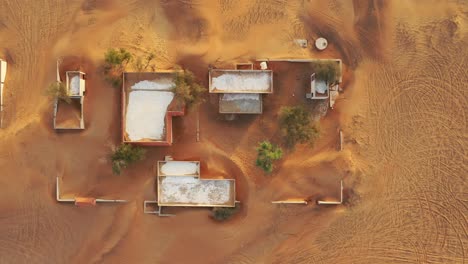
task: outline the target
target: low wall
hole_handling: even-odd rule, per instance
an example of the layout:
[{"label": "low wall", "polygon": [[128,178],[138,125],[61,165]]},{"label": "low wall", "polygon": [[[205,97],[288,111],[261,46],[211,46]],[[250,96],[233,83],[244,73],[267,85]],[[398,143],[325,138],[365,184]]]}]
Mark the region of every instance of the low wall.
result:
[{"label": "low wall", "polygon": [[3,128],[3,100],[4,82],[6,78],[7,66],[7,65],[6,61],[0,59],[0,128]]},{"label": "low wall", "polygon": [[297,63],[304,62],[310,62],[329,61],[335,61],[339,63],[340,74],[339,81],[341,84],[342,80],[342,74],[343,76],[342,69],[342,60],[340,59],[306,59],[294,58],[274,59],[270,59],[267,58],[263,59],[258,59],[255,61],[259,62],[266,61],[266,62],[270,61],[275,62],[299,62]]},{"label": "low wall", "polygon": [[117,199],[102,199],[90,197],[77,197],[64,199],[60,197],[60,181],[59,177],[56,177],[56,198],[57,202],[62,202],[73,203],[77,206],[92,205],[94,206],[97,203],[124,203],[128,202],[127,200]]}]

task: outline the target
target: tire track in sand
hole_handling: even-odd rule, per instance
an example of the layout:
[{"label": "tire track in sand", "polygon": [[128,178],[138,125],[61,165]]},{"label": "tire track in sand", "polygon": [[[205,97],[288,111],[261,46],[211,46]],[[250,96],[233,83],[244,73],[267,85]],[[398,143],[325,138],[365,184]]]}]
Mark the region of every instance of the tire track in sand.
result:
[{"label": "tire track in sand", "polygon": [[[364,174],[361,186],[361,203],[351,209],[315,239],[309,241],[307,249],[290,250],[279,255],[277,263],[282,263],[287,260],[294,263],[347,263],[351,260],[356,263],[464,263],[467,258],[468,244],[466,202],[456,199],[465,195],[468,188],[466,178],[468,170],[467,157],[467,96],[466,91],[468,50],[461,48],[467,45],[467,38],[453,38],[433,29],[448,24],[435,20],[428,22],[432,27],[423,27],[419,30],[410,29],[408,34],[417,34],[413,37],[419,59],[410,61],[407,56],[414,57],[414,49],[407,52],[402,46],[392,51],[391,57],[387,63],[368,62],[365,71],[368,77],[360,77],[367,100],[363,113],[367,123],[358,123],[358,127],[350,128],[357,135],[350,135],[360,139],[362,162],[371,166]],[[429,43],[427,36],[432,36]]]}]

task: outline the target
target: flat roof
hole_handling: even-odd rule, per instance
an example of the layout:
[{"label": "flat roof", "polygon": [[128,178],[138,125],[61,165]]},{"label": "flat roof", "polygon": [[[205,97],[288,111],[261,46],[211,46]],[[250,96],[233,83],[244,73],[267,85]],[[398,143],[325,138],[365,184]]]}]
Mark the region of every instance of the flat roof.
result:
[{"label": "flat roof", "polygon": [[66,74],[66,78],[67,82],[66,85],[71,96],[81,96],[83,91],[85,90],[85,86],[84,73],[77,71],[67,71]]},{"label": "flat roof", "polygon": [[273,93],[273,75],[271,70],[233,70],[211,69],[209,72],[209,92],[212,93]]},{"label": "flat roof", "polygon": [[150,73],[124,73],[123,90],[123,118],[122,123],[124,134],[124,141],[129,142],[168,142],[167,132],[172,129],[166,127],[170,122],[168,114],[175,107],[174,94],[171,90],[174,84],[173,79],[175,72],[152,72]]},{"label": "flat roof", "polygon": [[261,94],[247,94],[242,93],[238,94],[219,94],[219,112],[227,114],[262,114],[262,98]]},{"label": "flat roof", "polygon": [[157,180],[158,206],[176,206],[199,207],[235,207],[235,179],[200,179],[200,161],[158,161]]},{"label": "flat roof", "polygon": [[198,161],[158,161],[158,175],[161,176],[194,176],[199,177],[200,175],[200,162]]},{"label": "flat roof", "polygon": [[322,94],[327,94],[329,89],[327,84],[324,80],[316,79],[311,81],[312,92]]},{"label": "flat roof", "polygon": [[160,176],[158,179],[158,206],[181,206],[204,207],[214,207],[218,206],[233,207],[235,203],[233,192],[235,183],[234,180],[224,179],[201,179],[197,177],[189,176]]},{"label": "flat roof", "polygon": [[327,82],[324,80],[317,78],[315,73],[314,72],[311,76],[311,92],[313,95],[312,99],[325,99],[329,97],[329,88]]}]

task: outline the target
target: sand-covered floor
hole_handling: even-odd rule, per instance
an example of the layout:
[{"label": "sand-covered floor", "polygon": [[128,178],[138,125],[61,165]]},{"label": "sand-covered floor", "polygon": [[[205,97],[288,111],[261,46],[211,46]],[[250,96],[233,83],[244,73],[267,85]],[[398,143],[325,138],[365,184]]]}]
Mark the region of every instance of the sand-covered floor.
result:
[{"label": "sand-covered floor", "polygon": [[[89,0],[75,1],[47,0],[1,0],[0,5],[0,55],[9,62],[4,94],[4,122],[0,134],[0,263],[463,263],[468,261],[468,211],[467,112],[468,4],[464,1],[343,1],[281,1],[224,0],[212,1]],[[298,146],[294,152],[287,152],[272,175],[265,176],[254,164],[256,142],[266,139],[278,140],[277,113],[280,106],[306,103],[304,89],[297,83],[303,76],[299,65],[274,65],[274,94],[264,96],[263,115],[245,116],[233,121],[224,121],[218,113],[218,97],[210,95],[197,113],[193,111],[184,117],[174,119],[174,146],[170,148],[149,148],[146,161],[129,168],[120,176],[112,175],[108,155],[120,138],[120,92],[102,80],[100,67],[104,51],[110,47],[124,47],[136,54],[155,53],[157,69],[169,69],[176,63],[188,68],[207,86],[209,65],[230,67],[253,58],[342,58],[345,67],[344,94],[332,110],[321,121],[322,136],[314,147]],[[237,197],[242,203],[241,213],[228,223],[217,223],[210,219],[208,209],[170,209],[177,217],[163,218],[143,214],[142,200],[155,198],[154,165],[168,153],[177,159],[200,160],[203,178],[236,178]],[[52,101],[43,94],[48,84],[56,78],[56,58],[75,55],[81,71],[86,72],[86,129],[78,133],[56,133],[52,128]],[[83,208],[55,203],[55,176],[62,176],[63,194],[130,199],[131,203]],[[339,181],[344,177],[346,206],[334,207],[272,205],[270,201],[294,197],[334,198],[339,196]],[[296,38],[314,39],[319,36],[327,37],[330,45],[324,52],[301,48],[293,43]],[[345,151],[337,152],[337,132],[341,127],[345,134]],[[196,142],[196,117],[200,118],[200,142]],[[308,101],[310,110],[320,112],[321,105]]]},{"label": "sand-covered floor", "polygon": [[60,100],[58,103],[56,118],[55,122],[55,126],[59,128],[80,128],[81,120],[82,116],[81,115],[81,105],[80,98],[72,98],[70,103]]}]

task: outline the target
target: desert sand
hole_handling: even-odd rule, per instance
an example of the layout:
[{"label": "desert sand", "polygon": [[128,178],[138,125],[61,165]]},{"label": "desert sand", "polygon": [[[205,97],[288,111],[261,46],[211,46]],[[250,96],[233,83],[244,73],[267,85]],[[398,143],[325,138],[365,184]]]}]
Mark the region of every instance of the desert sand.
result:
[{"label": "desert sand", "polygon": [[[4,94],[4,126],[0,134],[0,263],[396,263],[463,263],[468,261],[468,164],[467,160],[468,4],[464,1],[351,1],[217,0],[209,1],[91,0],[73,1],[51,0],[1,0],[0,5],[0,56],[9,62]],[[264,97],[264,114],[225,121],[218,113],[217,96],[209,95],[200,109],[174,120],[174,146],[148,148],[146,161],[130,166],[120,177],[112,174],[109,157],[112,147],[120,143],[120,93],[103,80],[100,67],[104,52],[110,47],[123,47],[138,55],[155,52],[157,69],[171,69],[177,64],[192,71],[205,86],[208,81],[208,66],[233,67],[235,63],[260,58],[341,58],[344,64],[343,93],[335,106],[320,121],[322,135],[314,147],[298,146],[294,152],[287,152],[271,175],[264,175],[254,164],[256,143],[263,139],[279,140],[277,113],[280,106],[305,103],[305,89],[296,81],[303,77],[299,65],[272,64],[275,75],[275,93]],[[201,174],[207,178],[236,178],[237,197],[242,203],[241,212],[228,222],[216,223],[209,216],[209,209],[169,209],[176,217],[166,218],[143,214],[143,199],[155,199],[155,163],[168,154],[178,159],[201,161]],[[48,84],[55,79],[57,57],[75,56],[80,69],[87,73],[86,129],[78,133],[56,133],[52,128],[52,100],[43,94]],[[130,203],[82,208],[55,202],[55,179],[62,177],[64,195],[128,199]],[[336,207],[270,204],[273,200],[308,197],[312,200],[339,197],[339,179],[344,179],[346,204]],[[327,38],[330,46],[323,52],[296,46],[293,39],[304,38],[310,42],[320,36]],[[308,108],[315,113],[323,113],[323,104],[308,101]],[[344,130],[344,151],[337,152],[338,130]],[[196,118],[200,119],[200,142],[196,142]]]}]

